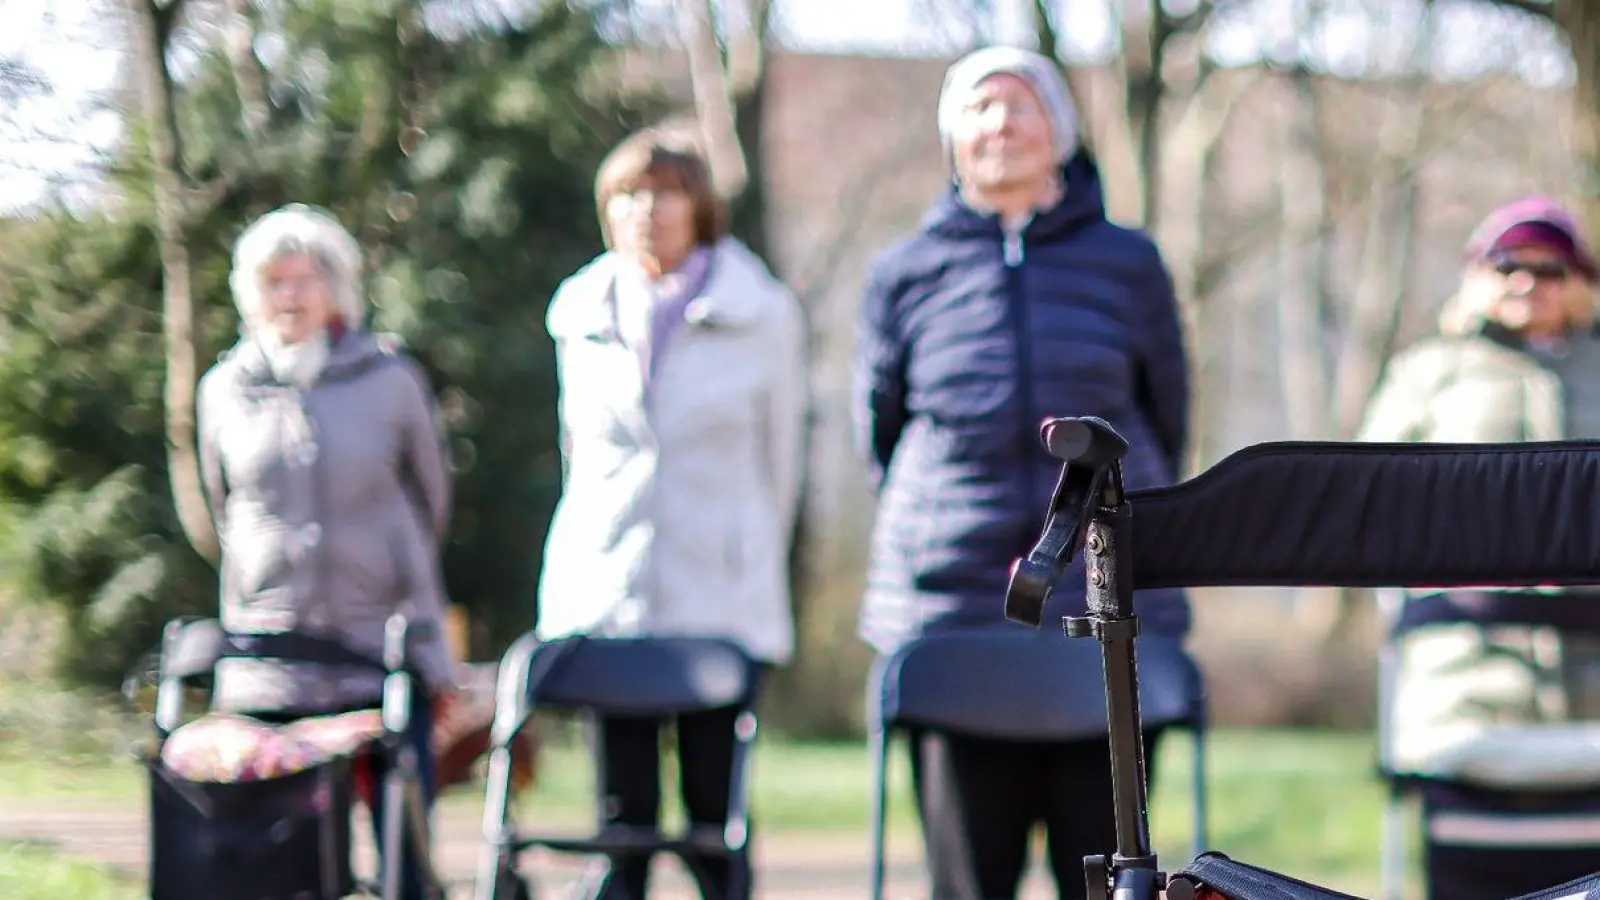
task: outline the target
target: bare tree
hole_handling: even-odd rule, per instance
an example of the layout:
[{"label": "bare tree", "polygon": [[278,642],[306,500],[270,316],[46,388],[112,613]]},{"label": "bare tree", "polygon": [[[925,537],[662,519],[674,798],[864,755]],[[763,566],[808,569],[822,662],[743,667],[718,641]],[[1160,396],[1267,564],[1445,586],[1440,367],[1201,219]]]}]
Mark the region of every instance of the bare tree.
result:
[{"label": "bare tree", "polygon": [[735,228],[747,244],[759,254],[766,256],[765,199],[761,150],[767,51],[776,14],[773,0],[691,0],[676,6],[676,34],[685,51],[698,128],[718,190],[731,204]]},{"label": "bare tree", "polygon": [[183,0],[126,0],[134,28],[131,56],[137,71],[152,157],[163,286],[163,324],[166,358],[165,412],[167,453],[173,497],[180,524],[195,550],[212,562],[218,558],[219,546],[202,487],[195,434],[195,391],[199,375],[198,316],[192,292],[193,271],[187,242],[194,190],[186,169],[176,110],[176,85],[167,61],[168,49],[183,9]]},{"label": "bare tree", "polygon": [[736,129],[734,101],[731,90],[729,66],[716,34],[716,14],[711,0],[690,0],[678,4],[680,32],[687,54],[697,118],[707,150],[714,183],[722,196],[733,197],[743,191],[748,179],[748,171],[744,152]]},{"label": "bare tree", "polygon": [[1324,173],[1317,157],[1317,104],[1310,73],[1300,70],[1291,78],[1292,100],[1285,105],[1283,120],[1284,138],[1277,171],[1280,225],[1277,242],[1278,276],[1275,280],[1279,331],[1280,368],[1290,437],[1307,440],[1328,437],[1327,396],[1327,365],[1322,332],[1319,264],[1326,212]]},{"label": "bare tree", "polygon": [[1584,206],[1583,214],[1591,233],[1600,228],[1600,8],[1588,0],[1559,0],[1555,4],[1554,20],[1565,33],[1572,52],[1575,69],[1573,147],[1580,169],[1578,182],[1582,185]]},{"label": "bare tree", "polygon": [[1218,299],[1207,289],[1204,263],[1210,250],[1207,225],[1213,158],[1236,108],[1260,80],[1261,71],[1219,72],[1199,51],[1206,31],[1173,37],[1173,55],[1183,57],[1178,65],[1168,67],[1187,73],[1168,92],[1177,111],[1160,139],[1156,179],[1161,185],[1151,230],[1161,247],[1184,318],[1196,392],[1186,470],[1198,470],[1209,442],[1208,435],[1222,419],[1214,407],[1222,401],[1225,366],[1207,326],[1216,316]]},{"label": "bare tree", "polygon": [[1422,137],[1430,116],[1423,101],[1424,78],[1420,74],[1406,76],[1384,105],[1376,136],[1377,171],[1369,198],[1360,266],[1354,293],[1344,326],[1331,394],[1331,418],[1337,437],[1348,438],[1355,434],[1387,360],[1394,350],[1401,321],[1415,232],[1420,159],[1426,155]]},{"label": "bare tree", "polygon": [[[1162,3],[1145,0],[1106,0],[1119,34],[1119,49],[1104,67],[1072,69],[1067,75],[1084,114],[1086,131],[1101,168],[1109,215],[1113,220],[1149,228],[1162,248],[1184,315],[1197,388],[1187,469],[1198,468],[1208,443],[1206,432],[1218,418],[1207,409],[1221,398],[1225,371],[1205,330],[1208,318],[1202,308],[1208,187],[1213,155],[1238,104],[1258,80],[1259,71],[1225,72],[1202,53],[1211,25],[1232,0],[1201,0],[1180,14]],[[1058,54],[1060,35],[1053,18],[1058,5],[1047,0],[1032,0],[1040,49]]]},{"label": "bare tree", "polygon": [[1583,218],[1591,232],[1600,230],[1600,6],[1589,0],[1487,0],[1498,6],[1519,11],[1554,24],[1564,35],[1572,57],[1575,78],[1572,100],[1574,126],[1571,138],[1578,171],[1576,180],[1580,186]]},{"label": "bare tree", "polygon": [[240,101],[242,130],[247,139],[247,146],[254,146],[258,143],[271,119],[271,108],[268,98],[266,73],[255,53],[255,43],[258,32],[257,11],[251,0],[227,0],[228,17],[225,28],[224,43]]},{"label": "bare tree", "polygon": [[[1430,6],[1424,6],[1424,16],[1397,72],[1391,73],[1379,93],[1362,103],[1376,113],[1375,138],[1357,166],[1363,186],[1355,207],[1361,222],[1353,282],[1345,298],[1330,278],[1336,224],[1327,189],[1339,166],[1352,162],[1336,158],[1329,139],[1343,131],[1349,110],[1335,109],[1324,116],[1314,77],[1303,65],[1290,74],[1294,97],[1282,107],[1288,136],[1280,158],[1278,188],[1281,197],[1276,301],[1281,329],[1279,345],[1284,404],[1292,436],[1305,439],[1344,439],[1354,434],[1382,368],[1395,344],[1408,278],[1418,172],[1429,152],[1422,139],[1432,123],[1423,100],[1434,29]],[[1305,32],[1320,9],[1309,7],[1298,31]]]},{"label": "bare tree", "polygon": [[990,42],[994,37],[995,14],[994,7],[995,0],[913,0],[911,20],[929,23],[932,32],[928,37],[931,46],[919,49],[950,53],[957,52]]}]

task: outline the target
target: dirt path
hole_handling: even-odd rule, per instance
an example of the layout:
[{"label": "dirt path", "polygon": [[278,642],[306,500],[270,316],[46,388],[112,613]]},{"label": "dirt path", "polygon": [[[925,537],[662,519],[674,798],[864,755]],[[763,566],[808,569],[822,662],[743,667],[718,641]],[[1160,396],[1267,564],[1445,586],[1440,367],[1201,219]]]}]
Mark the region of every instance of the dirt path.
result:
[{"label": "dirt path", "polygon": [[[50,809],[0,807],[0,842],[17,841],[41,844],[63,853],[107,865],[141,879],[146,866],[147,831],[142,809],[102,803],[58,803]],[[757,842],[757,895],[765,900],[829,900],[868,896],[869,868],[867,836],[802,833],[779,833],[762,835]],[[478,855],[479,819],[475,804],[446,804],[440,808],[437,824],[439,862],[454,888],[452,898],[468,898]],[[895,900],[926,897],[926,883],[914,834],[897,838],[891,846],[887,895]],[[541,897],[559,898],[581,873],[583,863],[532,853],[524,857],[524,871],[535,872]],[[689,900],[695,896],[674,863],[658,862],[652,900]],[[1037,870],[1031,874],[1020,900],[1044,900],[1055,895],[1050,882]],[[372,855],[366,827],[358,827],[357,870],[372,871]]]}]

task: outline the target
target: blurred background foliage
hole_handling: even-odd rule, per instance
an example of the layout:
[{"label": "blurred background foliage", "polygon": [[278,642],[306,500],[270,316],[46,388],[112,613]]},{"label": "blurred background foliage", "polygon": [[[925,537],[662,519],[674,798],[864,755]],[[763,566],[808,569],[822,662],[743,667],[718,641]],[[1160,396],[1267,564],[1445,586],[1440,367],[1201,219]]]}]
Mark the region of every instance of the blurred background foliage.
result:
[{"label": "blurred background foliage", "polygon": [[[530,625],[545,526],[559,489],[552,348],[543,328],[544,304],[558,283],[599,249],[591,193],[594,160],[652,113],[650,97],[607,90],[607,52],[589,10],[544,3],[517,17],[457,11],[442,19],[407,3],[311,0],[257,7],[253,54],[243,64],[229,57],[198,9],[168,38],[184,167],[197,186],[185,227],[204,368],[236,340],[237,320],[226,284],[231,242],[252,218],[291,200],[326,206],[354,231],[368,255],[372,329],[398,334],[432,377],[457,468],[457,509],[444,558],[449,595],[471,613],[480,655]],[[51,668],[72,682],[108,688],[152,645],[168,616],[214,610],[216,574],[185,540],[171,500],[163,423],[162,278],[146,126],[132,129],[108,166],[114,201],[87,212],[56,209],[10,231],[0,250],[0,547],[8,592],[59,609],[62,628]]]}]

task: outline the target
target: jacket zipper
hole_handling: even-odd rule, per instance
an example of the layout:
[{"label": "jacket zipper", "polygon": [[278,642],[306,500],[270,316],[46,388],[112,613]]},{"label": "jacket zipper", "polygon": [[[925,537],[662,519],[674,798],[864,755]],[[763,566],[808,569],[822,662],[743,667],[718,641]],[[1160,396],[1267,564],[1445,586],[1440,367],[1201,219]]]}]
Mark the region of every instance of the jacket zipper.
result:
[{"label": "jacket zipper", "polygon": [[315,541],[303,551],[315,554],[314,568],[316,581],[314,607],[324,620],[322,627],[332,634],[338,634],[338,625],[329,596],[329,568],[326,554],[322,552],[323,529],[323,503],[327,478],[323,452],[307,449],[316,445],[321,436],[317,433],[311,409],[310,390],[305,388],[295,388],[295,401],[304,429],[299,446],[295,450],[309,469],[310,493],[310,522],[301,525],[299,538],[304,545],[309,534],[315,534]]},{"label": "jacket zipper", "polygon": [[[323,501],[326,482],[325,455],[318,446],[314,454],[307,448],[317,445],[321,437],[315,424],[311,408],[310,388],[292,385],[289,390],[293,400],[294,414],[298,416],[301,433],[299,442],[290,452],[297,454],[308,470],[310,519],[298,527],[296,537],[304,554],[315,554],[310,566],[315,580],[312,602],[306,609],[308,617],[320,619],[320,626],[315,629],[326,635],[341,636],[338,617],[329,599],[330,573],[327,556],[323,551]],[[320,706],[330,707],[339,702],[340,688],[329,684],[330,674],[325,667],[313,667],[319,684],[312,688],[312,701]],[[316,540],[308,545],[307,538],[313,534]],[[297,627],[307,624],[296,621]]]},{"label": "jacket zipper", "polygon": [[[1022,281],[1022,269],[1025,259],[1025,247],[1023,232],[1029,222],[1024,221],[1013,225],[1002,224],[1002,249],[1006,272],[1006,286],[1014,329],[1015,351],[1018,379],[1018,402],[1021,431],[1025,439],[1035,429],[1034,405],[1031,378],[1031,355],[1028,340],[1028,317]],[[1039,498],[1034,467],[1026,462],[1025,454],[1020,477],[1024,494],[1024,502],[1031,505]]]},{"label": "jacket zipper", "polygon": [[1020,266],[1024,259],[1024,246],[1022,236],[1022,226],[1014,228],[1003,226],[1003,257],[1008,268],[1013,270]]}]

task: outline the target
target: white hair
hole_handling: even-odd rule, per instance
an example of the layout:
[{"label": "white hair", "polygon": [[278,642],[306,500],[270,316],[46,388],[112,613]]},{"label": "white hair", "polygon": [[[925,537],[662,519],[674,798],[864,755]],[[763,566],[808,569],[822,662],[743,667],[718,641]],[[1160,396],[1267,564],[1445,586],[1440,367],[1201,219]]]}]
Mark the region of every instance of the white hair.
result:
[{"label": "white hair", "polygon": [[1079,114],[1070,89],[1058,65],[1052,59],[1025,49],[1008,45],[991,45],[973,51],[950,66],[946,72],[938,101],[936,116],[939,132],[948,154],[956,127],[973,90],[986,79],[997,74],[1008,74],[1022,79],[1030,87],[1041,103],[1050,122],[1058,162],[1066,163],[1080,147]]},{"label": "white hair", "polygon": [[235,244],[229,283],[237,309],[247,328],[253,329],[260,319],[263,270],[272,263],[287,256],[304,254],[312,260],[324,278],[337,314],[349,329],[361,329],[364,324],[366,305],[361,288],[362,255],[356,240],[330,213],[304,204],[294,203],[261,216],[243,232]]}]

